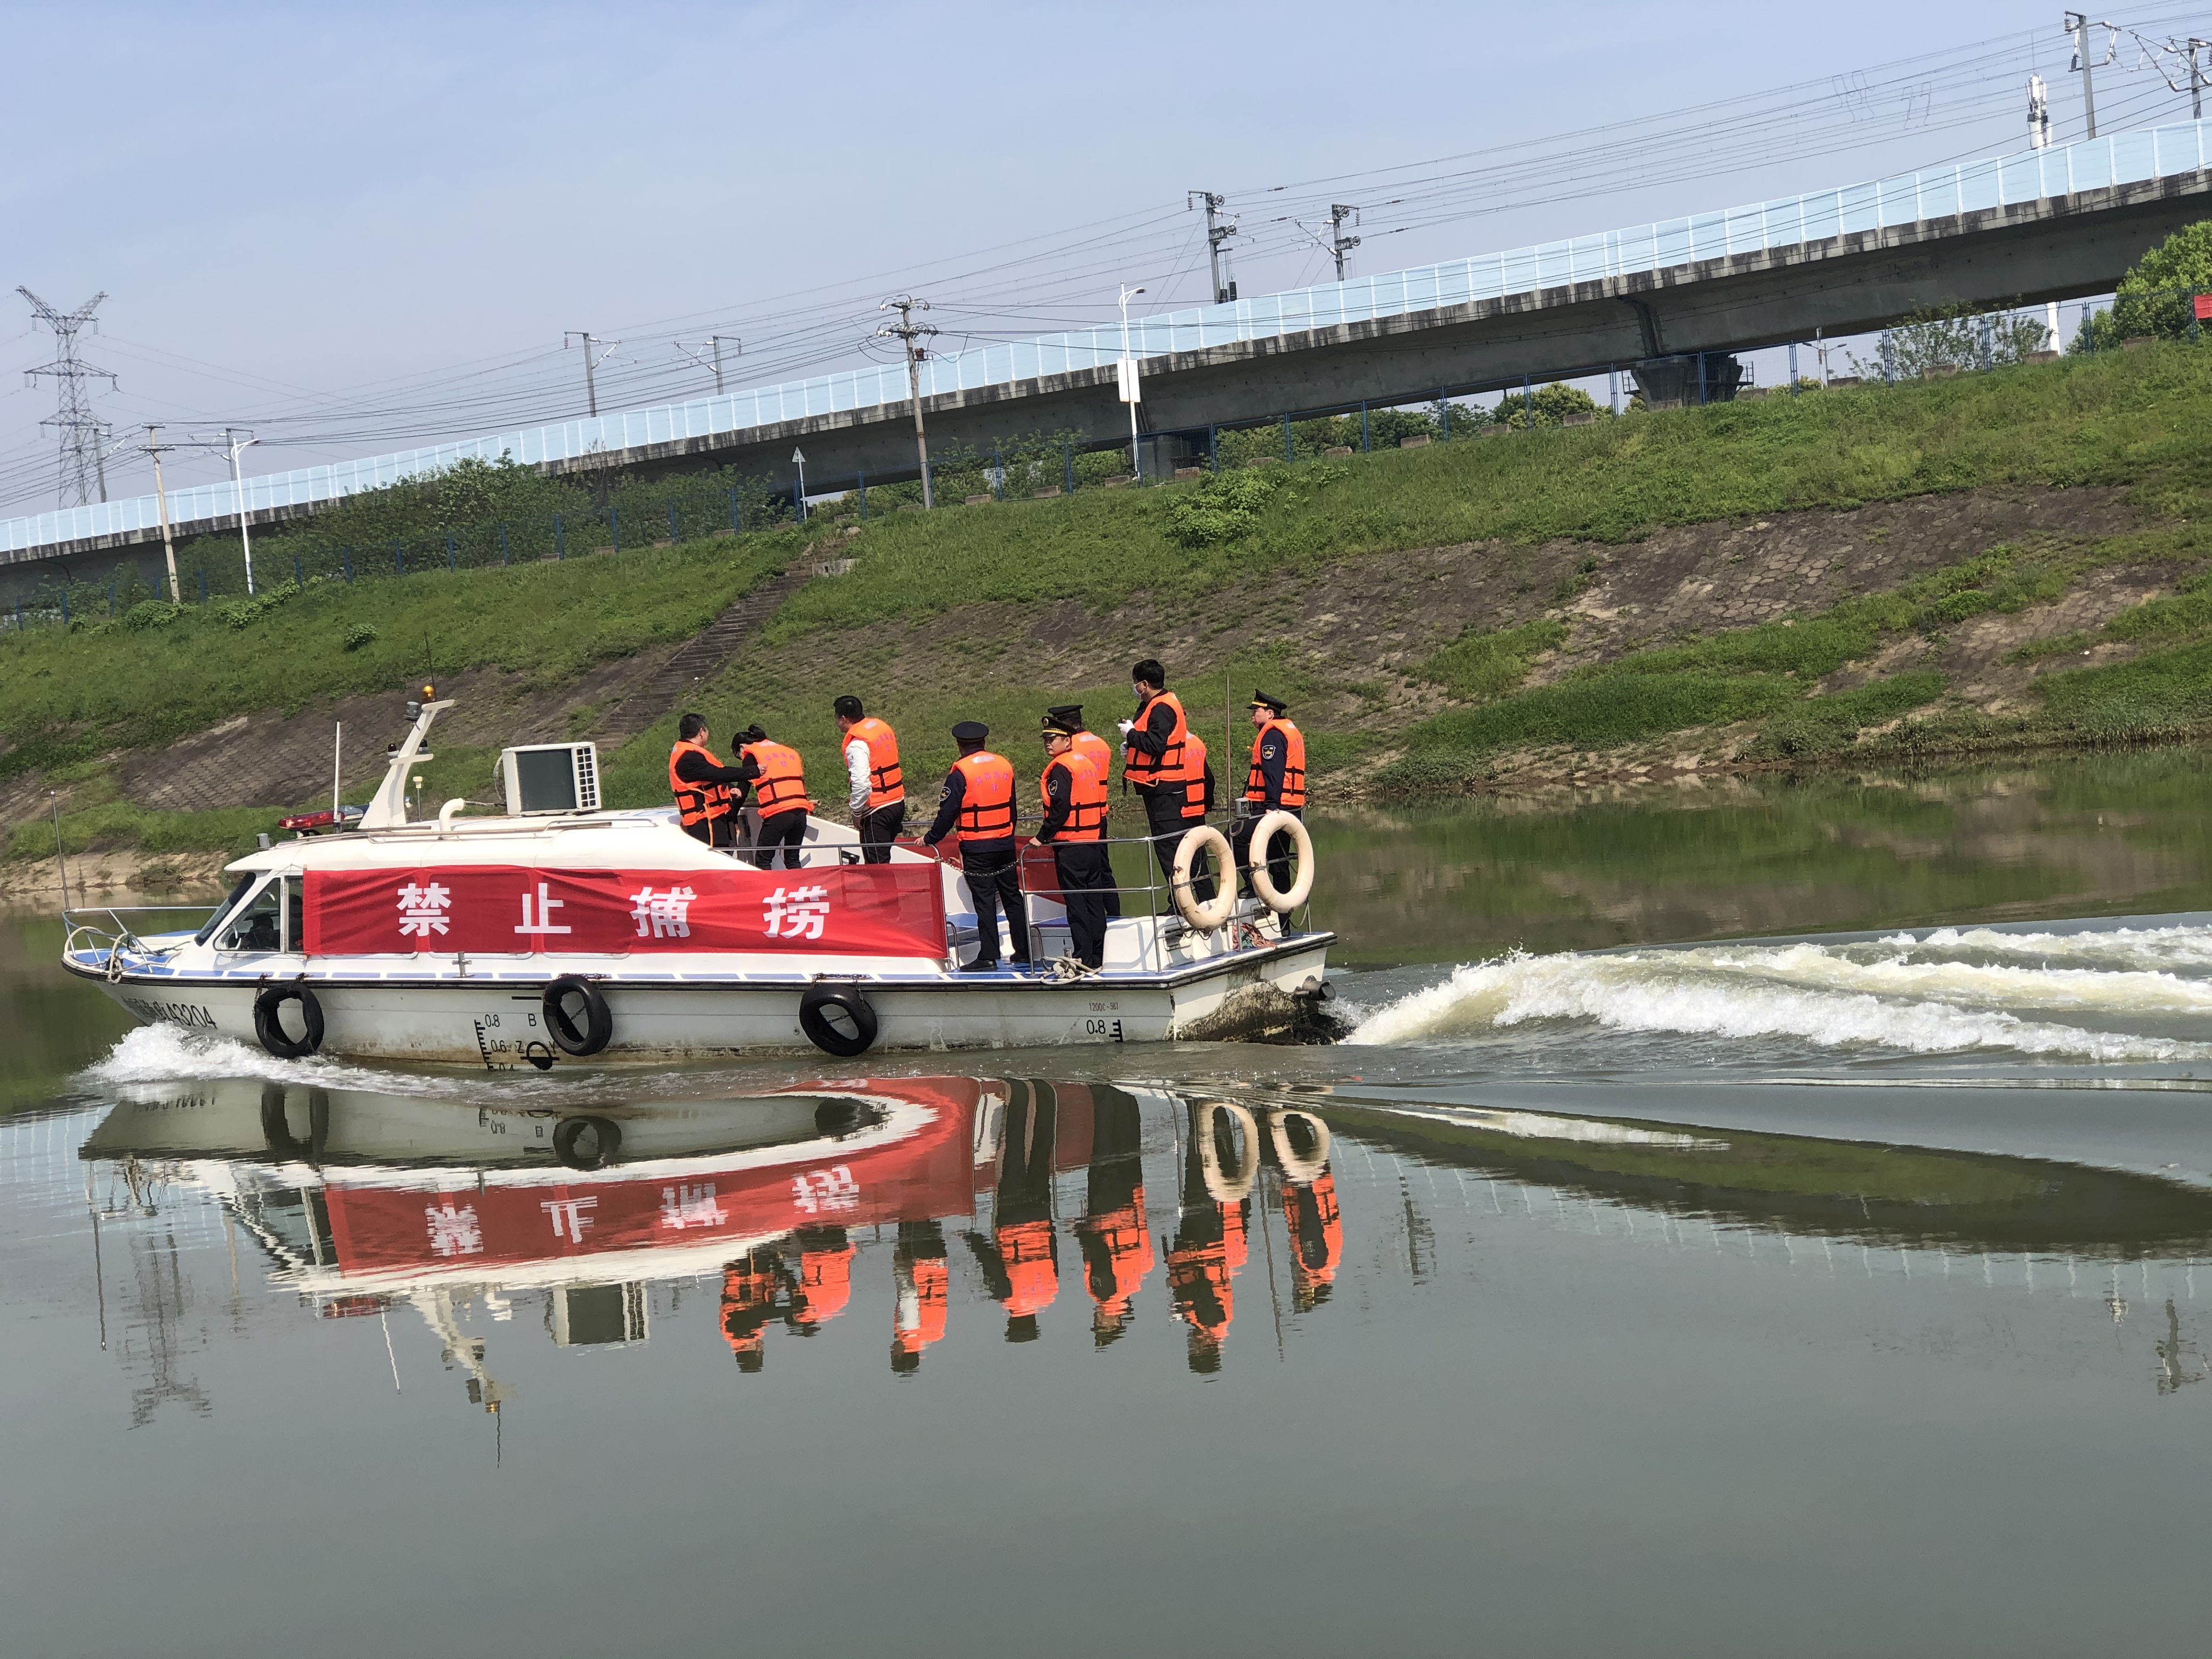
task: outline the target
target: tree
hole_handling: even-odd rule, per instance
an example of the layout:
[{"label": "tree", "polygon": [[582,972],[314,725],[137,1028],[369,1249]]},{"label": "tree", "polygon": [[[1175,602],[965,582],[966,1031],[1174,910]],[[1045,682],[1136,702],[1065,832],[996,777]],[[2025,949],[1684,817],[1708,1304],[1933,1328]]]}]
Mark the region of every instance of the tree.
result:
[{"label": "tree", "polygon": [[2148,252],[2118,283],[2113,309],[2086,319],[2069,349],[2076,353],[2108,348],[2127,339],[2147,337],[2188,338],[2193,320],[2192,294],[2212,294],[2212,219],[2185,228]]},{"label": "tree", "polygon": [[[1985,348],[1990,368],[2019,363],[2032,353],[2045,349],[2050,334],[2043,320],[2030,314],[2008,311],[1980,312],[1960,304],[1918,311],[1888,331],[1888,360],[1899,379],[1917,378],[1936,372],[1981,368]],[[1879,378],[1885,370],[1881,357],[1863,362],[1854,355],[1850,358],[1854,374]]]},{"label": "tree", "polygon": [[[1567,415],[1580,413],[1607,413],[1586,392],[1556,380],[1536,390],[1533,396],[1534,423],[1540,428],[1562,426]],[[1517,428],[1530,426],[1529,397],[1516,392],[1503,398],[1491,416],[1495,423]]]}]

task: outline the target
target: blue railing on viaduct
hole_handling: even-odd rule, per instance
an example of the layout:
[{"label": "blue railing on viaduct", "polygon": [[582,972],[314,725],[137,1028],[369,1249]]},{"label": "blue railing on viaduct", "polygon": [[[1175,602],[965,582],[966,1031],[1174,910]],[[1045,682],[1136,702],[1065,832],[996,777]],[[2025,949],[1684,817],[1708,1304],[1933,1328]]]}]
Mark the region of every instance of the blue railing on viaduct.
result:
[{"label": "blue railing on viaduct", "polygon": [[[1129,351],[1147,357],[1495,299],[1583,281],[1647,272],[2081,191],[2187,173],[2212,164],[2212,122],[2196,121],[1935,168],[1796,197],[1328,284],[1131,319]],[[247,505],[254,512],[331,501],[476,458],[539,464],[687,439],[728,436],[805,416],[903,403],[908,395],[906,367],[896,363],[325,465],[247,477]],[[931,358],[920,366],[925,397],[1112,364],[1123,351],[1117,324],[1014,343],[988,344]],[[79,540],[143,532],[159,524],[155,498],[152,495],[0,521],[0,557]],[[227,481],[167,491],[172,526],[204,526],[238,513],[235,489]]]}]

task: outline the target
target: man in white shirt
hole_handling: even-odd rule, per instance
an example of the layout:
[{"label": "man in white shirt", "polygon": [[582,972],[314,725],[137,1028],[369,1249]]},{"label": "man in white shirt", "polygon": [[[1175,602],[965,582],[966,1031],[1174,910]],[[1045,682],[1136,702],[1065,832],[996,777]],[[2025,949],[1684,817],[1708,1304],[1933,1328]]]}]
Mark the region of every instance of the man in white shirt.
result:
[{"label": "man in white shirt", "polygon": [[892,728],[882,720],[866,715],[860,698],[845,695],[836,699],[832,708],[843,739],[842,750],[848,777],[848,802],[853,823],[860,834],[864,863],[889,863],[890,846],[904,824],[905,802],[896,738]]}]

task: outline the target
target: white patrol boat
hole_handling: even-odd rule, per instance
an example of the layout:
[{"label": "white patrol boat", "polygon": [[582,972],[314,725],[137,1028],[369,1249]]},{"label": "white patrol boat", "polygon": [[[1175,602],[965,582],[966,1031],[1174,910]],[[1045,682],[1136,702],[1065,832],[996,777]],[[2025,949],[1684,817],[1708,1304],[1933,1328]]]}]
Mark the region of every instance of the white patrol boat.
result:
[{"label": "white patrol boat", "polygon": [[[257,1042],[272,1054],[548,1069],[562,1061],[661,1061],[815,1048],[846,1058],[878,1048],[941,1049],[1192,1039],[1279,1039],[1321,1030],[1328,934],[1294,927],[1313,886],[1311,842],[1295,817],[1272,814],[1257,841],[1285,832],[1297,844],[1299,875],[1289,891],[1274,890],[1255,860],[1253,895],[1239,898],[1234,883],[1200,904],[1188,875],[1202,854],[1226,870],[1229,848],[1218,830],[1194,827],[1180,849],[1177,882],[1123,890],[1124,916],[1109,923],[1102,970],[1073,964],[1048,848],[1024,849],[1031,971],[958,972],[978,952],[976,909],[956,863],[902,844],[883,865],[861,864],[856,831],[810,817],[799,869],[757,870],[745,849],[711,849],[681,830],[673,810],[601,810],[592,744],[510,748],[501,756],[506,811],[497,817],[464,817],[465,800],[449,800],[433,819],[410,821],[406,785],[443,702],[428,689],[370,805],[285,821],[301,832],[230,864],[237,886],[196,932],[141,931],[117,910],[69,911],[64,969],[102,986],[136,1018]],[[1000,961],[1017,953],[1001,920]]]}]

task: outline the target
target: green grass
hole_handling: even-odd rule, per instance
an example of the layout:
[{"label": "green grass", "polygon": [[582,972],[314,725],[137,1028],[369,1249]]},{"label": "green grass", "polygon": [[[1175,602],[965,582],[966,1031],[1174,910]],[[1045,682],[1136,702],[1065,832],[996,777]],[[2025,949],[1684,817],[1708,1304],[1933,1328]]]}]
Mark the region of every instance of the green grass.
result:
[{"label": "green grass", "polygon": [[[802,538],[788,532],[696,543],[669,549],[495,569],[433,572],[398,580],[317,583],[236,628],[216,609],[190,606],[167,624],[134,629],[119,617],[0,637],[0,776],[76,762],[114,749],[159,744],[240,714],[274,708],[292,712],[342,695],[397,691],[434,665],[440,675],[490,667],[523,675],[530,686],[554,690],[596,663],[695,634],[738,594],[793,556]],[[377,630],[374,641],[349,651],[345,637],[365,624]]]},{"label": "green grass", "polygon": [[1565,642],[1570,631],[1566,624],[1555,617],[1544,617],[1504,630],[1471,630],[1430,658],[1415,671],[1417,676],[1440,684],[1453,698],[1468,702],[1486,702],[1519,689],[1536,656]]},{"label": "green grass", "polygon": [[1760,720],[1766,722],[1743,754],[1746,759],[1811,758],[1838,753],[1865,727],[1880,726],[1936,700],[1946,688],[1942,676],[1927,669],[1907,672],[1845,692],[1812,696],[1814,683],[1909,632],[1936,633],[1986,611],[2015,611],[2056,598],[2085,571],[2103,564],[2193,556],[2194,534],[2184,529],[2071,544],[2008,545],[1878,593],[1854,596],[1813,616],[1729,630],[1583,667],[1550,684],[1518,690],[1530,645],[1558,640],[1540,623],[1497,634],[1465,636],[1423,666],[1474,706],[1431,717],[1405,734],[1406,754],[1383,773],[1385,785],[1408,791],[1451,786],[1480,775],[1482,758],[1509,750],[1557,746],[1586,752],[1612,749],[1680,731]]},{"label": "green grass", "polygon": [[[1023,606],[1073,600],[1106,616],[1138,592],[1209,615],[1276,575],[1310,575],[1355,556],[1480,541],[1569,538],[1623,546],[1660,528],[2000,484],[2124,485],[2160,528],[2099,544],[2018,545],[1802,618],[1657,646],[1537,688],[1524,685],[1532,663],[1565,638],[1557,617],[1466,634],[1416,669],[1459,705],[1405,732],[1391,731],[1388,696],[1363,697],[1340,730],[1309,730],[1316,772],[1392,744],[1406,754],[1389,779],[1401,788],[1452,785],[1499,750],[1537,744],[1598,750],[1692,727],[1757,720],[1762,754],[1826,754],[1941,692],[1925,674],[1815,698],[1814,682],[1897,640],[2052,599],[2096,562],[2203,560],[2212,485],[2212,354],[2178,344],[1899,386],[1781,398],[1291,465],[1159,489],[1087,489],[1054,501],[878,514],[836,551],[857,561],[850,574],[802,588],[742,659],[696,696],[721,736],[754,719],[834,769],[830,698],[849,690],[879,705],[885,633],[981,600]],[[740,592],[835,533],[823,525],[628,553],[348,584],[326,580],[251,612],[199,606],[0,637],[0,777],[172,740],[246,712],[302,709],[347,694],[398,694],[426,670],[503,669],[552,696],[594,665],[693,634]],[[990,637],[945,629],[940,674],[884,709],[902,728],[919,799],[951,755],[953,720],[982,717],[1027,771],[1042,707],[1079,696],[1101,730],[1129,711],[1127,684],[1046,684],[1025,669],[1026,641],[994,624]],[[2048,677],[2040,720],[2078,735],[2160,731],[2205,718],[2200,639],[2212,629],[2212,592],[2193,586],[2100,631],[2154,648],[2138,663]],[[1231,678],[1231,753],[1215,757],[1225,793],[1234,789],[1247,739],[1240,702],[1253,683],[1301,702],[1325,690],[1288,645],[1173,664],[1201,732],[1219,731],[1212,701]],[[223,837],[247,828],[78,799],[86,837]],[[664,797],[667,720],[605,759],[609,799],[638,803]],[[441,755],[427,793],[483,796],[487,753]],[[1898,741],[1966,740],[1969,725],[1913,719]],[[815,781],[825,805],[838,794],[831,769]]]},{"label": "green grass", "polygon": [[1106,610],[1137,590],[1198,602],[1238,580],[1361,554],[1500,538],[1531,543],[1560,536],[1620,544],[1667,526],[1867,502],[1997,483],[2139,484],[2152,511],[2201,503],[2212,466],[2198,435],[2212,421],[2212,356],[2178,345],[1917,384],[1730,404],[1611,422],[1270,470],[1268,489],[1244,534],[1200,548],[1181,546],[1175,535],[1176,494],[1208,486],[1105,492],[1007,508],[890,515],[859,538],[852,576],[801,592],[777,620],[776,640],[930,615],[981,599],[1030,603],[1075,599]]}]

